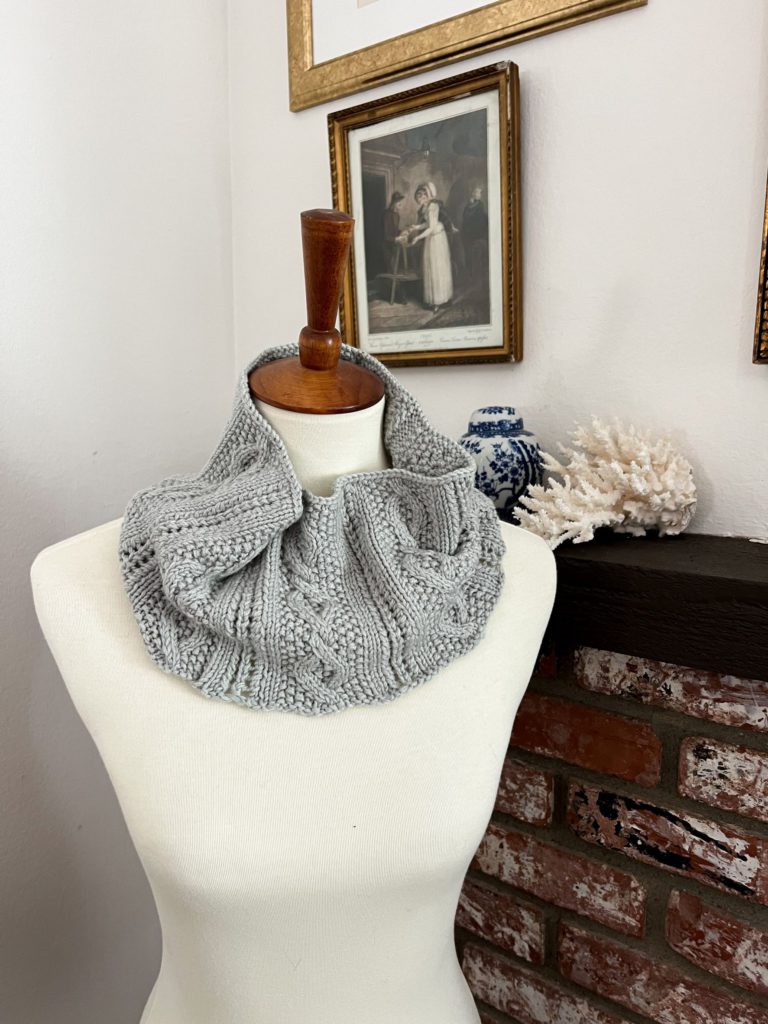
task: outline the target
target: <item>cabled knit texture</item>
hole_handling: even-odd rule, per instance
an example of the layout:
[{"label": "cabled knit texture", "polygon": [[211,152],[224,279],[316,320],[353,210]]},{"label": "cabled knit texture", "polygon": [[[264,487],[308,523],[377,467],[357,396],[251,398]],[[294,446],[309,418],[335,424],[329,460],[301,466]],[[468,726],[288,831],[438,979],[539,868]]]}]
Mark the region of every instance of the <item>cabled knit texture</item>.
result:
[{"label": "cabled knit texture", "polygon": [[467,451],[431,427],[417,401],[377,359],[353,347],[342,346],[341,358],[361,364],[379,376],[385,385],[384,444],[393,468],[338,477],[331,497],[316,496],[302,488],[281,438],[255,407],[246,382],[251,369],[270,360],[299,354],[295,343],[263,351],[240,375],[232,415],[218,446],[200,474],[172,477],[133,496],[125,512],[119,546],[123,580],[149,655],[160,668],[192,682],[204,695],[252,707],[317,715],[390,700],[423,682],[476,645],[502,588],[504,544],[493,504],[474,487],[475,465]]}]

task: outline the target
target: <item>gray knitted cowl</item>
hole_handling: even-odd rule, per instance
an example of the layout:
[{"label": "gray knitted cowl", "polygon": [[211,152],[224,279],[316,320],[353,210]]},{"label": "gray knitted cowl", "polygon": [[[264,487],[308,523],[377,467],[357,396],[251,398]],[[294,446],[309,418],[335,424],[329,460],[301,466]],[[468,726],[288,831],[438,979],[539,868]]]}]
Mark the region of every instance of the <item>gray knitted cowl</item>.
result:
[{"label": "gray knitted cowl", "polygon": [[502,587],[504,546],[494,505],[474,487],[475,463],[462,447],[432,428],[416,400],[379,361],[358,349],[342,345],[341,358],[364,366],[382,379],[385,389],[383,440],[393,468],[339,476],[330,497],[317,496],[301,487],[282,440],[257,409],[249,393],[247,376],[254,367],[299,352],[295,343],[266,350],[240,374],[231,418],[214,453],[199,474],[171,477],[136,494],[128,503],[121,529],[119,551],[124,584],[149,655],[160,668],[188,680],[206,696],[257,708],[320,715],[357,705],[387,702],[420,684],[477,644]]}]

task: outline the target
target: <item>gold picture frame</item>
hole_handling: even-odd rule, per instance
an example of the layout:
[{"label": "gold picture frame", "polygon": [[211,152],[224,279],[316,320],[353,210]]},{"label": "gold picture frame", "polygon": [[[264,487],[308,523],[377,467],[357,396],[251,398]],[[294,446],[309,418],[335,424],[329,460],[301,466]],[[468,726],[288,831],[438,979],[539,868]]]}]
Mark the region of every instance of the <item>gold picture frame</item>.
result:
[{"label": "gold picture frame", "polygon": [[[517,65],[504,62],[329,114],[328,119],[333,205],[356,218],[353,241],[342,290],[340,317],[344,343],[364,349],[391,366],[514,361],[522,360],[519,80]],[[393,205],[397,209],[408,203],[387,242],[384,216]],[[423,234],[431,212],[445,225],[433,230],[447,238],[427,241]],[[438,136],[442,152],[430,147]],[[371,199],[371,180],[378,191]]]},{"label": "gold picture frame", "polygon": [[768,364],[768,185],[766,191],[766,201],[764,215],[761,255],[758,288],[758,294],[753,354],[753,363],[759,363]]},{"label": "gold picture frame", "polygon": [[314,63],[313,22],[313,0],[286,0],[290,93],[290,110],[297,111],[401,78],[416,72],[434,68],[540,35],[645,5],[648,0],[500,0],[320,63]]}]

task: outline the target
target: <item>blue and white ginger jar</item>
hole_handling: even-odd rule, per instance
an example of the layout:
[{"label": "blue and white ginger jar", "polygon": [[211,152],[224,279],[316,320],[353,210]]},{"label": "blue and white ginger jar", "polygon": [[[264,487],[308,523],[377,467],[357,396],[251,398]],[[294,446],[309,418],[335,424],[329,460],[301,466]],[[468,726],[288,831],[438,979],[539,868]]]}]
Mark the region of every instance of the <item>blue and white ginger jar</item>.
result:
[{"label": "blue and white ginger jar", "polygon": [[491,406],[476,410],[471,416],[466,433],[459,439],[459,443],[472,454],[477,464],[476,486],[493,501],[501,519],[510,522],[515,522],[514,511],[519,499],[530,485],[542,482],[541,450],[533,434],[524,428],[523,420],[511,406]]}]

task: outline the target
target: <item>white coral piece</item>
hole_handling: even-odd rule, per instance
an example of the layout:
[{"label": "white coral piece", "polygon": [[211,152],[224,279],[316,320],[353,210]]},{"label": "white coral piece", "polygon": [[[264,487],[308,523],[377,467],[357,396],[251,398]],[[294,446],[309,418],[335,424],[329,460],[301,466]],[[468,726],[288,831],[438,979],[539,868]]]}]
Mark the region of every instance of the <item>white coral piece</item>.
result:
[{"label": "white coral piece", "polygon": [[591,429],[579,425],[570,435],[574,448],[557,445],[569,461],[565,464],[543,452],[542,460],[545,471],[560,477],[562,481],[549,478],[546,485],[531,485],[519,502],[523,507],[515,511],[520,525],[544,538],[552,549],[567,539],[579,543],[591,540],[597,527],[609,526],[616,532],[644,535],[648,529],[657,529],[660,535],[680,533],[690,524],[696,509],[696,489],[691,465],[673,446],[668,438],[655,439],[631,426],[627,430],[618,420],[611,426],[593,416]]}]

